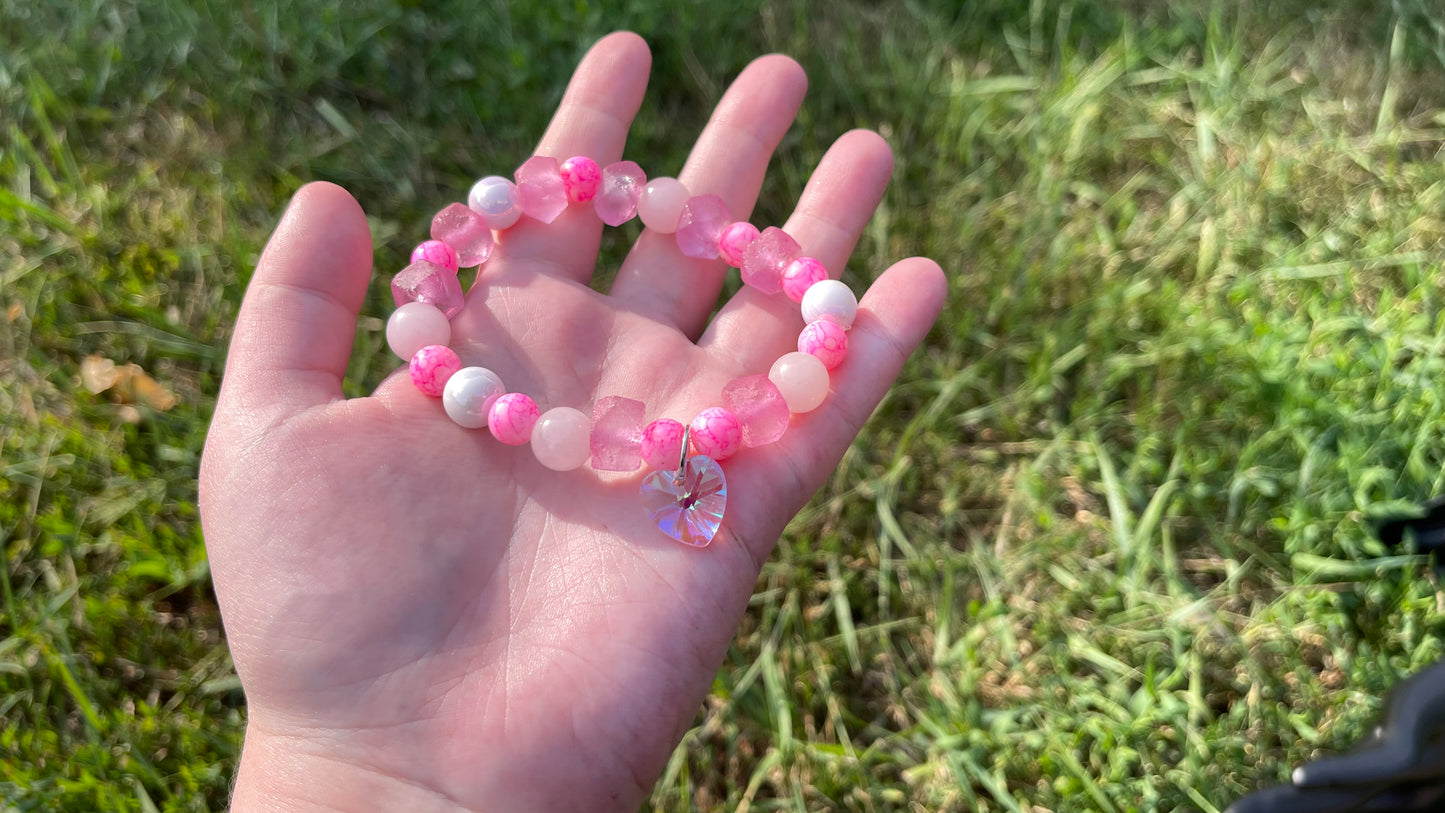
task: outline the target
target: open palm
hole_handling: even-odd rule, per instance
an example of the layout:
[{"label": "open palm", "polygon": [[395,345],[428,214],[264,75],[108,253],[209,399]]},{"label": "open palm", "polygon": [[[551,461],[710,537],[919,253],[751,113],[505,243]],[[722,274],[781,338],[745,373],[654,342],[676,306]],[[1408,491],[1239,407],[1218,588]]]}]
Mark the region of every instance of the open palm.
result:
[{"label": "open palm", "polygon": [[[728,460],[729,504],[720,534],[706,550],[686,548],[661,534],[640,509],[637,477],[546,470],[522,447],[504,447],[484,431],[461,429],[402,376],[393,376],[370,397],[345,400],[340,387],[369,276],[372,245],[360,206],[338,187],[316,183],[298,193],[257,267],[240,314],[203,466],[202,504],[207,543],[231,648],[248,697],[249,723],[235,810],[631,810],[645,796],[706,693],[764,560],[787,522],[826,477],[938,313],[945,285],[936,264],[907,260],[884,272],[862,300],[847,361],[832,375],[833,393],[819,410],[795,418],[783,440]],[[737,376],[763,372],[794,344],[801,323],[794,303],[745,288],[708,321],[728,270],[721,262],[685,258],[670,235],[643,232],[607,296],[590,290],[602,225],[586,207],[574,206],[550,225],[526,219],[505,233],[452,326],[452,344],[466,364],[486,366],[543,405],[588,408],[601,396],[622,395],[646,402],[649,416],[689,420]],[[716,193],[740,216],[751,209],[772,152],[801,103],[805,81],[795,62],[768,56],[746,68],[723,99],[680,176],[693,194]],[[618,161],[645,87],[650,57],[639,37],[617,33],[596,44],[580,66],[537,153]],[[880,198],[893,164],[881,138],[863,131],[843,135],[820,163],[785,230],[837,274]]]}]

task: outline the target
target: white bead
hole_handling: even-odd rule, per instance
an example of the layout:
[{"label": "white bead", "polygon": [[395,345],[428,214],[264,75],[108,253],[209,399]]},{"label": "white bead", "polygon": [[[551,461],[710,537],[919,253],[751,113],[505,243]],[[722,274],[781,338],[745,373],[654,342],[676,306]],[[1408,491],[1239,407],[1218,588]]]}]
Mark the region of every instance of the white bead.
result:
[{"label": "white bead", "polygon": [[482,216],[488,227],[497,230],[504,230],[515,224],[522,215],[519,192],[516,186],[509,180],[500,176],[487,176],[477,181],[468,193],[468,206]]},{"label": "white bead", "polygon": [[448,345],[450,341],[450,325],[445,314],[433,305],[421,302],[409,302],[398,307],[389,318],[386,327],[386,338],[389,348],[401,359],[410,361],[421,348],[431,345]]},{"label": "white bead", "polygon": [[459,425],[468,428],[479,428],[487,425],[489,411],[493,401],[505,393],[505,388],[500,378],[489,369],[478,367],[466,367],[454,373],[445,385],[442,398],[444,408],[450,418]]},{"label": "white bead", "polygon": [[828,279],[817,282],[808,288],[801,301],[801,311],[804,322],[808,324],[823,318],[836,323],[846,329],[851,328],[857,309],[857,299],[851,289],[845,284],[837,280]]}]

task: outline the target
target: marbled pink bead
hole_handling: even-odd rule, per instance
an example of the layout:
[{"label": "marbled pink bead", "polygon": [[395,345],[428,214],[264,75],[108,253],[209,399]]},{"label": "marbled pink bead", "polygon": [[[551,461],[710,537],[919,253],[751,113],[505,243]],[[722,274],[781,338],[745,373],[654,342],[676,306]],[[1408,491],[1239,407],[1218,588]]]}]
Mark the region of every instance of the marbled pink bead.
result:
[{"label": "marbled pink bead", "polygon": [[603,222],[611,226],[619,226],[635,216],[638,202],[647,183],[646,175],[636,163],[631,161],[620,161],[609,165],[602,170],[601,183],[594,201],[595,211]]},{"label": "marbled pink bead", "polygon": [[726,226],[719,235],[719,253],[722,259],[729,265],[739,269],[743,263],[746,250],[760,235],[759,230],[749,222],[739,221]]},{"label": "marbled pink bead", "polygon": [[821,262],[811,257],[798,257],[784,268],[782,280],[783,290],[790,300],[801,303],[808,289],[815,284],[828,278],[828,272]]},{"label": "marbled pink bead", "polygon": [[515,446],[523,445],[529,442],[534,427],[540,416],[540,410],[535,401],[525,394],[513,392],[502,395],[493,402],[488,412],[487,426],[494,437],[503,444]]},{"label": "marbled pink bead", "polygon": [[436,239],[424,241],[411,252],[410,261],[426,260],[456,273],[459,269],[458,254],[449,244]]},{"label": "marbled pink bead", "polygon": [[457,273],[426,260],[416,260],[393,277],[391,286],[395,302],[399,306],[412,302],[423,302],[434,306],[445,314],[448,320],[457,314],[465,303]]},{"label": "marbled pink bead", "polygon": [[601,179],[601,169],[595,161],[585,156],[575,156],[563,162],[559,168],[568,200],[574,203],[583,203],[593,200],[597,194]]},{"label": "marbled pink bead", "polygon": [[675,232],[684,205],[689,197],[688,189],[679,180],[669,177],[659,177],[648,182],[638,203],[638,214],[646,228],[659,233],[670,234]]},{"label": "marbled pink bead", "polygon": [[453,249],[458,259],[458,266],[468,268],[484,264],[493,251],[494,239],[491,230],[483,216],[472,210],[469,206],[459,203],[453,203],[439,211],[432,221],[430,233],[434,240],[441,241]]},{"label": "marbled pink bead", "polygon": [[516,181],[522,210],[527,215],[541,222],[550,224],[567,208],[568,200],[566,189],[556,159],[545,156],[533,156],[521,165],[516,173]]},{"label": "marbled pink bead", "polygon": [[801,254],[801,247],[793,238],[780,228],[770,227],[762,231],[759,237],[751,243],[744,253],[741,275],[743,282],[766,294],[775,294],[781,290],[784,269]]},{"label": "marbled pink bead", "polygon": [[659,419],[650,423],[642,430],[641,453],[643,461],[649,468],[657,470],[677,470],[681,458],[683,437],[685,428],[680,422],[670,419]]},{"label": "marbled pink bead", "polygon": [[789,424],[790,410],[779,388],[765,375],[752,375],[734,379],[722,390],[722,399],[740,423],[743,446],[754,447],[775,442],[783,436]]},{"label": "marbled pink bead", "polygon": [[800,333],[797,346],[800,352],[808,353],[816,357],[830,370],[836,368],[846,356],[848,345],[847,331],[835,322],[824,320],[818,320],[807,325]]},{"label": "marbled pink bead", "polygon": [[593,469],[600,471],[635,471],[641,463],[641,446],[645,405],[640,401],[619,396],[609,396],[598,400],[594,406],[590,439],[591,464]]},{"label": "marbled pink bead", "polygon": [[687,256],[700,259],[716,259],[719,255],[719,238],[722,230],[732,222],[727,206],[715,193],[691,197],[685,203],[679,216],[675,239],[681,252]]},{"label": "marbled pink bead", "polygon": [[742,446],[742,428],[737,416],[729,409],[722,407],[711,407],[700,412],[690,424],[690,438],[693,449],[698,453],[719,461],[735,454]]},{"label": "marbled pink bead", "polygon": [[443,345],[430,345],[418,350],[409,363],[409,375],[416,388],[428,396],[437,397],[442,396],[446,383],[462,367],[460,358],[453,350]]}]

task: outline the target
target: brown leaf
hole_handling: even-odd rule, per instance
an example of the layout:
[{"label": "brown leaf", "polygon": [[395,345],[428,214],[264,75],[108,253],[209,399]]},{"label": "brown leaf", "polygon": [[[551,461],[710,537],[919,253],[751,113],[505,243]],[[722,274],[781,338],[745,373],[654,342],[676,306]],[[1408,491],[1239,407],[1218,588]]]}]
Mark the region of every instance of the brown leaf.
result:
[{"label": "brown leaf", "polygon": [[80,376],[83,387],[92,394],[98,394],[107,390],[116,384],[120,376],[113,361],[98,355],[91,355],[82,360],[80,367]]}]

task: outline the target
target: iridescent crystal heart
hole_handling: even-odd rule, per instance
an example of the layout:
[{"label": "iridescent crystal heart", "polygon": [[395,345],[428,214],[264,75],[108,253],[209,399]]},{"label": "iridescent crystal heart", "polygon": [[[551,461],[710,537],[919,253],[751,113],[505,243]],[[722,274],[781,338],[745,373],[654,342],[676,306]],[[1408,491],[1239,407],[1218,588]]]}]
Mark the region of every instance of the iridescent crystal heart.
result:
[{"label": "iridescent crystal heart", "polygon": [[660,530],[678,541],[691,546],[704,547],[711,542],[719,527],[725,510],[727,491],[726,481],[720,465],[710,457],[699,455],[687,459],[679,477],[677,471],[655,471],[643,480],[640,493],[644,509]]}]

